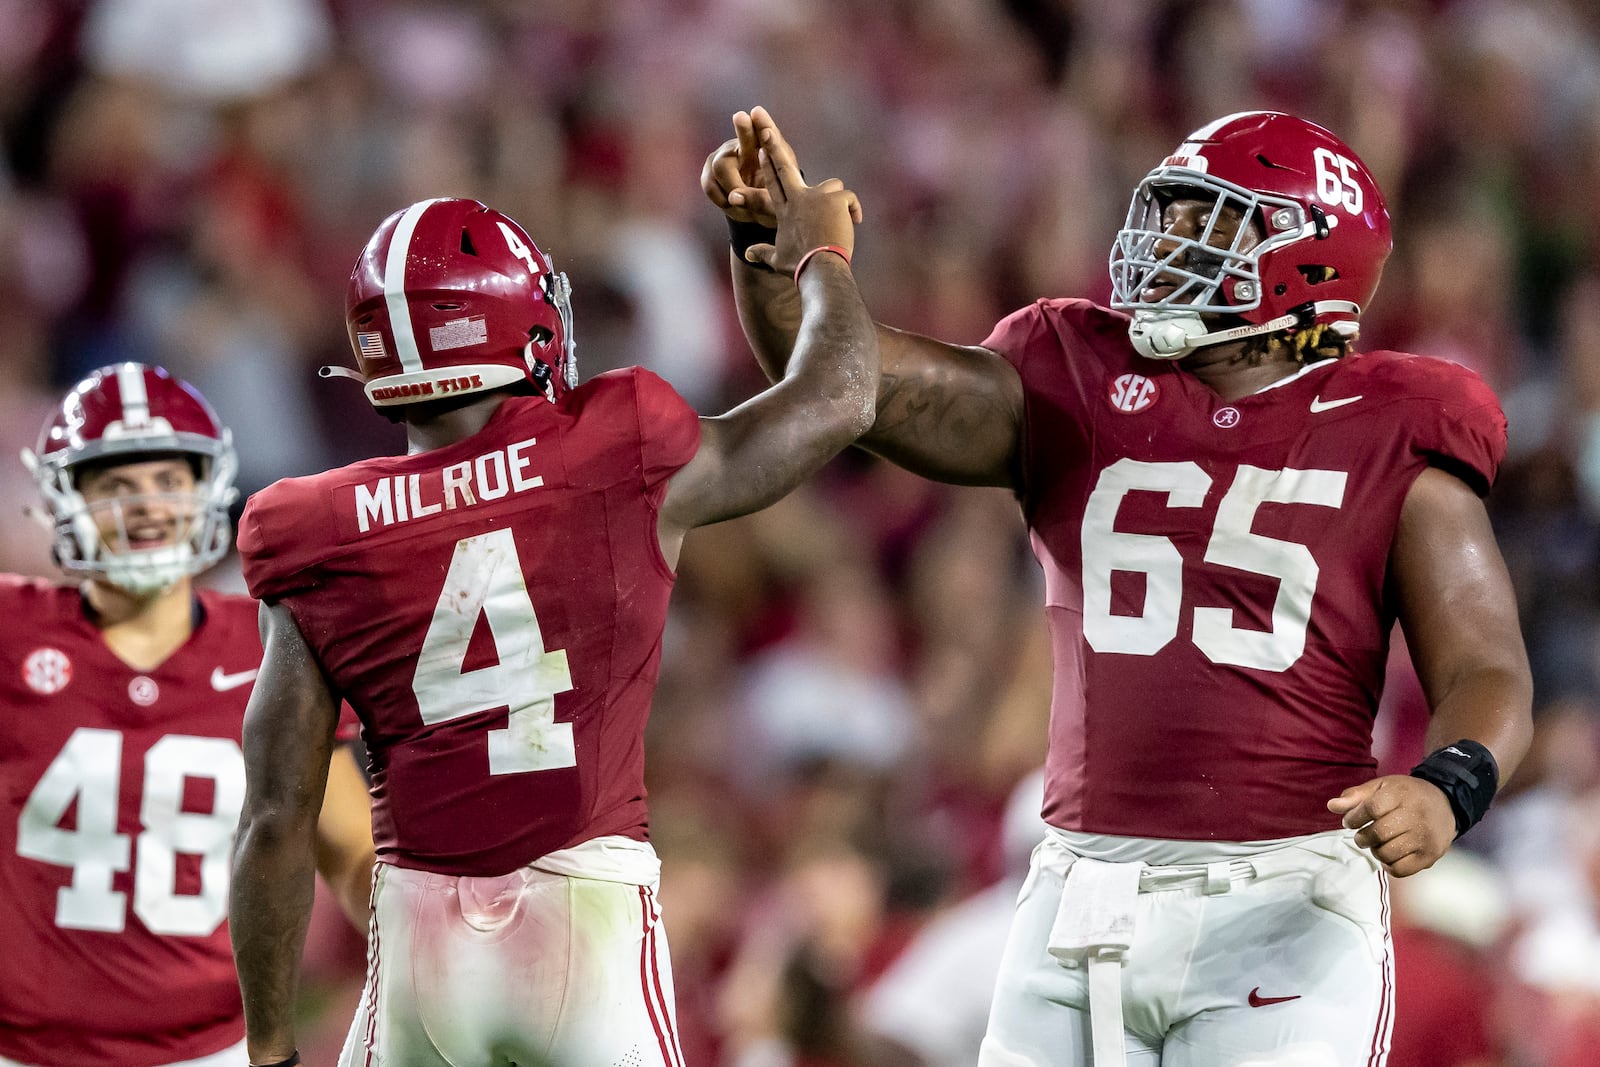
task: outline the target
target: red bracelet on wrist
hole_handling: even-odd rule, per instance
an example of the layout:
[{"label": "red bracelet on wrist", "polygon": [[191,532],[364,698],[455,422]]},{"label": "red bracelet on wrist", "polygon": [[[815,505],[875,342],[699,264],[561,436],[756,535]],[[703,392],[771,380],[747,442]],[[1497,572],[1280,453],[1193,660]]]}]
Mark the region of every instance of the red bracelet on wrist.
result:
[{"label": "red bracelet on wrist", "polygon": [[798,285],[801,273],[812,258],[819,253],[830,252],[837,254],[849,265],[851,260],[850,251],[842,246],[834,244],[827,244],[811,249],[801,257],[794,271],[794,281]]}]

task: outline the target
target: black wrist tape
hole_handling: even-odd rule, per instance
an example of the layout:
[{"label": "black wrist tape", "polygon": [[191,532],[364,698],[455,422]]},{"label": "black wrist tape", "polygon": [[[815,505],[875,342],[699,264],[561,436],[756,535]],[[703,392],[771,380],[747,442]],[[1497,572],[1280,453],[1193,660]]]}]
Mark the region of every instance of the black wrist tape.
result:
[{"label": "black wrist tape", "polygon": [[758,270],[773,272],[773,268],[763,263],[750,261],[745,258],[745,253],[751,245],[765,243],[772,244],[776,242],[777,232],[775,228],[769,227],[750,221],[737,221],[729,217],[728,221],[730,244],[734,253],[741,261]]},{"label": "black wrist tape", "polygon": [[1454,813],[1458,838],[1478,822],[1487,811],[1498,787],[1498,768],[1492,753],[1480,743],[1463,739],[1433,752],[1411,770],[1410,775],[1432,783],[1444,792]]},{"label": "black wrist tape", "polygon": [[301,1063],[301,1057],[296,1049],[288,1058],[268,1064],[253,1065],[253,1067],[298,1067]]}]

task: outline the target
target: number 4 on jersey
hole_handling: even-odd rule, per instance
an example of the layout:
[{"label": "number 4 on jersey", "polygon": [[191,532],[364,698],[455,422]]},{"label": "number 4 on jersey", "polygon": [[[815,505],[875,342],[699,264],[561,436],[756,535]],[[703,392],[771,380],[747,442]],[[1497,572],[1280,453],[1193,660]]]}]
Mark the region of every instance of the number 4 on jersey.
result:
[{"label": "number 4 on jersey", "polygon": [[[489,774],[498,775],[576,766],[572,724],[555,722],[554,696],[573,688],[565,650],[546,651],[540,626],[530,599],[511,529],[502,529],[458,540],[421,650],[413,680],[413,690],[423,722],[431,725],[504,707],[508,708],[508,727],[487,732]],[[469,644],[481,616],[487,622],[498,663],[464,671]]]}]

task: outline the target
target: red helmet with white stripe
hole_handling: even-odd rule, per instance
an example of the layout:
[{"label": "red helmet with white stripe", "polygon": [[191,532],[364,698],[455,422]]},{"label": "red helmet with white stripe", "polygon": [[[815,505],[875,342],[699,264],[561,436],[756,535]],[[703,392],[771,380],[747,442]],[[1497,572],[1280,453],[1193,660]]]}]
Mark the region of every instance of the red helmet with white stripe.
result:
[{"label": "red helmet with white stripe", "polygon": [[[1260,111],[1225,116],[1194,132],[1139,184],[1110,258],[1114,308],[1131,312],[1130,336],[1141,353],[1152,358],[1178,358],[1200,346],[1320,323],[1348,340],[1356,337],[1360,315],[1373,296],[1392,244],[1388,211],[1376,180],[1352,150],[1330,131],[1293,115]],[[1162,212],[1174,199],[1197,199],[1210,204],[1205,231],[1194,239],[1164,232]],[[1224,211],[1236,212],[1244,221],[1228,241],[1212,235]],[[1245,324],[1211,334],[1200,313],[1231,315]],[[1158,299],[1145,299],[1148,290],[1171,289]]]},{"label": "red helmet with white stripe", "polygon": [[370,238],[351,275],[346,298],[347,329],[369,400],[376,406],[402,405],[532,381],[552,402],[576,384],[569,283],[516,221],[472,199],[433,199],[417,203],[388,217]]},{"label": "red helmet with white stripe", "polygon": [[[126,362],[96,370],[76,385],[44,427],[35,450],[23,450],[22,458],[41,491],[54,532],[54,554],[63,569],[100,578],[138,595],[164,590],[182,577],[199,573],[221,559],[230,546],[229,506],[238,496],[233,484],[237,463],[231,435],[198,392],[160,367]],[[112,511],[118,535],[111,544],[102,537],[93,509],[78,490],[77,478],[83,464],[135,463],[168,456],[180,456],[192,461],[197,478],[193,494],[158,494],[170,511],[183,517],[171,544],[145,549],[132,549],[123,515],[148,497],[121,497],[92,506]]]}]

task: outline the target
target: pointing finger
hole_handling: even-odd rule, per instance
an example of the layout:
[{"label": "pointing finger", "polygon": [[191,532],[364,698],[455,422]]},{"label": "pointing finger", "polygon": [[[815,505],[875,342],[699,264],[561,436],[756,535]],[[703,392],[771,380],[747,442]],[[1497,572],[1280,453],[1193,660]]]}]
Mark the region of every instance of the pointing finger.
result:
[{"label": "pointing finger", "polygon": [[754,126],[751,116],[742,110],[733,115],[733,123],[736,135],[737,147],[737,160],[739,171],[747,184],[754,182],[760,167],[757,140]]},{"label": "pointing finger", "polygon": [[774,204],[788,202],[788,188],[796,183],[803,188],[803,182],[792,168],[781,169],[765,146],[761,150],[760,155],[766,188]]},{"label": "pointing finger", "polygon": [[764,109],[757,109],[756,132],[763,150],[771,159],[773,168],[779,179],[788,187],[804,187],[805,183],[799,172],[799,167],[794,152],[769,116],[762,122],[760,117],[765,115]]}]

